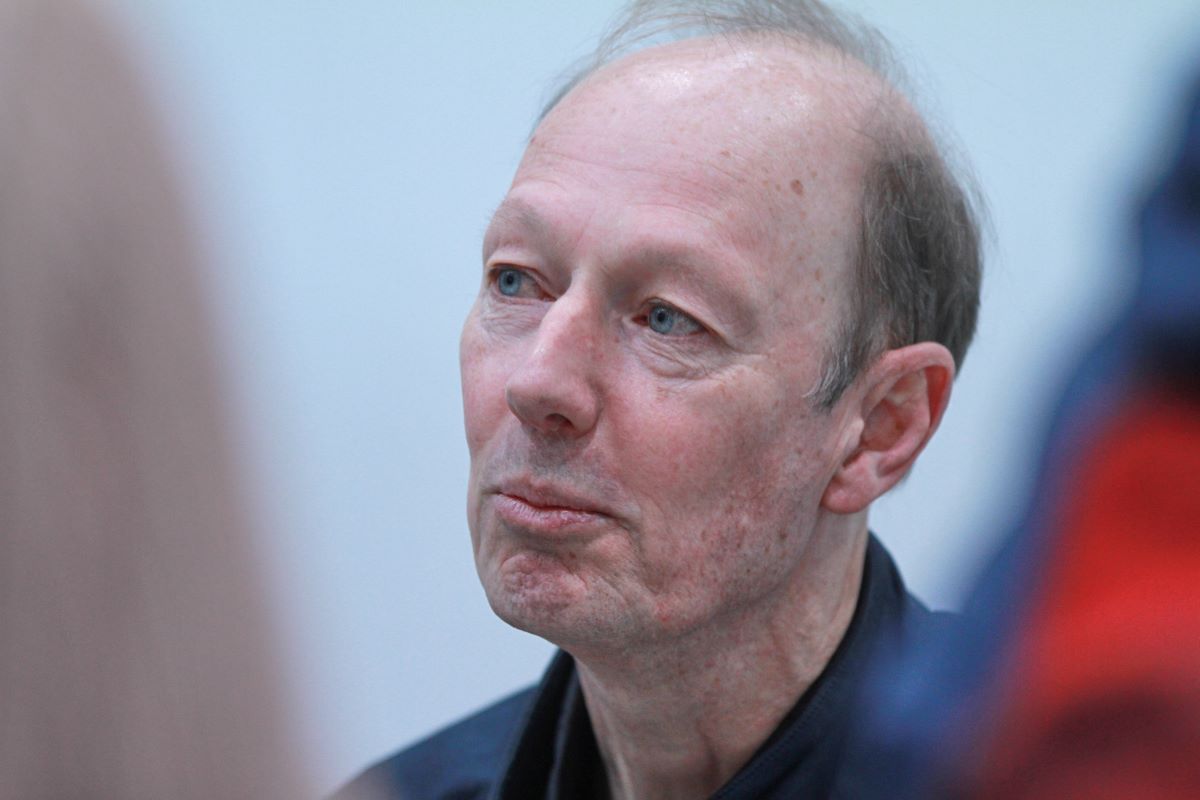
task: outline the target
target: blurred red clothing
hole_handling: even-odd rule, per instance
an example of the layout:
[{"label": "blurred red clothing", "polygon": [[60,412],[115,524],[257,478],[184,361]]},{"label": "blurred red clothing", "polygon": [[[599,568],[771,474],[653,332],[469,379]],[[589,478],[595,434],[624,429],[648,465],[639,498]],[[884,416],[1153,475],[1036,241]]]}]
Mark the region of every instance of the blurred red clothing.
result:
[{"label": "blurred red clothing", "polygon": [[982,758],[971,796],[985,798],[1200,798],[1200,402],[1162,388],[1133,397],[1091,437],[1050,520],[1058,533],[1042,583],[1042,592],[1012,654],[1011,680],[995,736]]}]

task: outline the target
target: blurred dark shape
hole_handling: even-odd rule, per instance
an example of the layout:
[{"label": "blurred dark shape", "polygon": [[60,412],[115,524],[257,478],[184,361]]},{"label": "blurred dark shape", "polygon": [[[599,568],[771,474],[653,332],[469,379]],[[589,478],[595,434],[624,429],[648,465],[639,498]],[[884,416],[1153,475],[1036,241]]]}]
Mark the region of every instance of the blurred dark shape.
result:
[{"label": "blurred dark shape", "polygon": [[865,730],[862,781],[855,796],[887,798],[1200,798],[1200,83],[1191,95],[1181,143],[1168,169],[1139,212],[1140,270],[1134,299],[1113,327],[1084,357],[1057,407],[1041,463],[1035,497],[1017,531],[1008,538],[973,593],[961,624],[904,662],[881,665],[871,698],[873,723]]},{"label": "blurred dark shape", "polygon": [[1194,90],[1179,148],[1171,168],[1147,200],[1140,218],[1141,274],[1135,299],[1128,318],[1129,335],[1149,374],[1169,381],[1194,397],[1200,394],[1200,84]]},{"label": "blurred dark shape", "polygon": [[10,0],[0,5],[0,798],[266,799],[307,797],[286,716],[252,542],[232,460],[196,250],[153,115],[114,35],[92,7],[79,0]]}]

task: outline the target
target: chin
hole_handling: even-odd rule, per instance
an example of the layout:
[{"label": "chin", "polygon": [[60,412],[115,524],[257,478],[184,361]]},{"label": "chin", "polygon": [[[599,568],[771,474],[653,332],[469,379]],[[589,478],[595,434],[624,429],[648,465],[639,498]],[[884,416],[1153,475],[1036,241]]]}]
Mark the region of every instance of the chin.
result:
[{"label": "chin", "polygon": [[529,629],[527,625],[553,621],[569,614],[572,607],[586,599],[586,586],[583,580],[557,556],[536,552],[522,552],[505,558],[502,563],[489,567],[481,576],[489,602],[497,615],[510,624],[522,629]]},{"label": "chin", "polygon": [[604,599],[591,596],[587,582],[555,556],[542,553],[522,553],[511,557],[482,577],[486,596],[495,614],[502,620],[513,627],[540,637],[564,649],[577,645],[595,645],[600,640],[611,641],[614,627],[611,608],[605,609]]},{"label": "chin", "polygon": [[556,597],[535,596],[488,592],[489,603],[497,617],[514,628],[538,637],[564,649],[588,639],[586,625],[579,622],[576,605]]}]

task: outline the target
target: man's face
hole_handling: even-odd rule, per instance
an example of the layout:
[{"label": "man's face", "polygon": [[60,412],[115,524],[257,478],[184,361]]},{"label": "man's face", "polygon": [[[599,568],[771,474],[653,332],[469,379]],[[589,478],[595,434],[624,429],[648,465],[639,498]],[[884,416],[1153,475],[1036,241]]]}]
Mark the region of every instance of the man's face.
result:
[{"label": "man's face", "polygon": [[768,47],[756,51],[693,40],[635,55],[595,76],[565,99],[539,127],[484,241],[483,287],[462,333],[461,360],[466,430],[472,462],[468,510],[477,567],[490,602],[501,618],[564,646],[631,644],[701,630],[712,621],[730,621],[779,597],[802,562],[826,484],[837,467],[847,431],[841,407],[823,413],[808,401],[844,305],[862,169],[835,99],[844,89],[833,66]]}]

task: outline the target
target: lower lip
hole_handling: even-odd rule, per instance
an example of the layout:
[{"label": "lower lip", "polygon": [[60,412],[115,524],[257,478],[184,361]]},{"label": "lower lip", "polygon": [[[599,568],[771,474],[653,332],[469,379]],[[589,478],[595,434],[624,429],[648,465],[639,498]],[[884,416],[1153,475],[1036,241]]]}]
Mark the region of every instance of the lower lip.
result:
[{"label": "lower lip", "polygon": [[602,513],[569,508],[536,506],[520,498],[504,494],[496,494],[494,501],[494,507],[498,516],[509,525],[526,530],[549,533],[566,532],[575,529],[592,528],[606,522],[611,518]]}]

